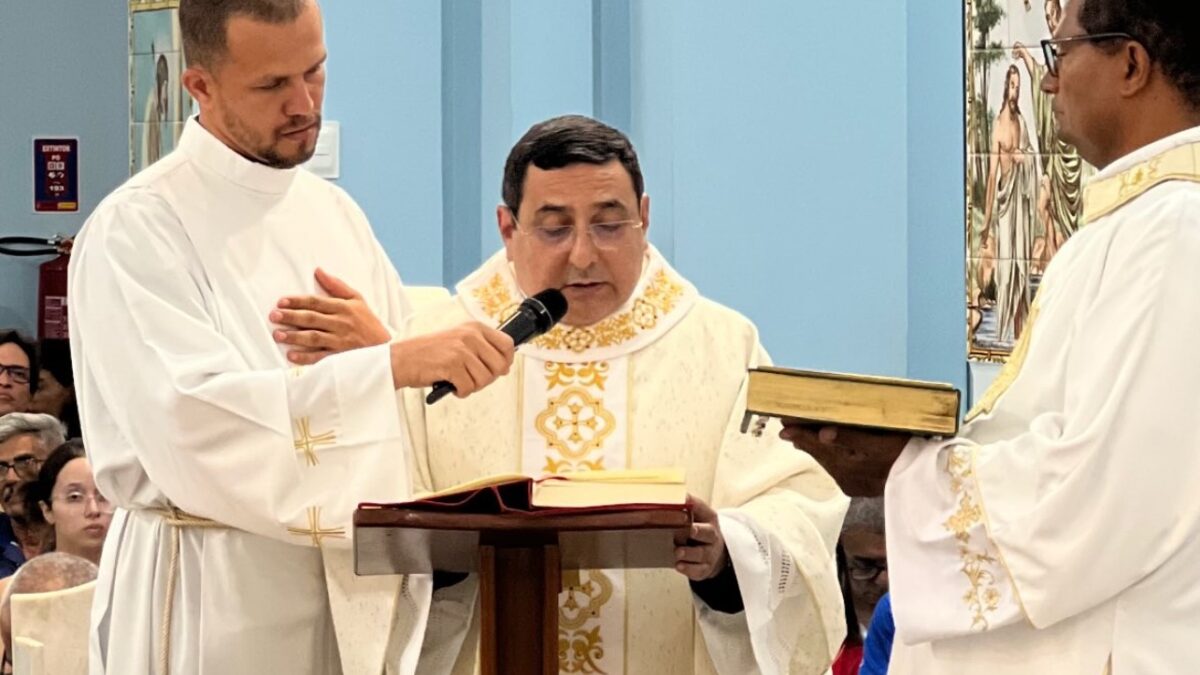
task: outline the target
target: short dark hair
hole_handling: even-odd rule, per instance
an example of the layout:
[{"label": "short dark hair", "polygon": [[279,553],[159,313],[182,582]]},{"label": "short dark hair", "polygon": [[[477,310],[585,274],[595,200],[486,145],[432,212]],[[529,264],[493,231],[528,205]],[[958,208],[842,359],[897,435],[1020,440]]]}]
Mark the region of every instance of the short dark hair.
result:
[{"label": "short dark hair", "polygon": [[39,363],[40,369],[50,373],[59,384],[65,388],[72,387],[74,383],[71,357],[69,345],[66,341],[58,340],[48,340],[42,342],[39,348]]},{"label": "short dark hair", "polygon": [[40,365],[37,348],[34,342],[16,330],[0,330],[0,346],[7,344],[14,344],[24,352],[28,359],[30,376],[29,387],[31,393],[36,393],[38,386],[38,381],[40,373]]},{"label": "short dark hair", "polygon": [[627,136],[618,130],[597,120],[581,115],[565,115],[546,120],[531,127],[512,148],[506,162],[501,193],[506,206],[515,214],[519,209],[523,196],[524,182],[530,163],[542,170],[553,170],[580,163],[599,165],[618,160],[631,177],[636,197],[640,200],[644,190],[643,179],[636,152]]},{"label": "short dark hair", "polygon": [[236,15],[244,15],[257,20],[277,24],[294,21],[312,0],[180,0],[178,15],[185,57],[188,65],[202,65],[211,68],[225,56],[227,49],[227,28],[229,20]]},{"label": "short dark hair", "polygon": [[26,518],[33,523],[41,523],[45,522],[40,506],[41,502],[50,505],[51,494],[61,471],[69,462],[79,458],[86,458],[86,452],[82,441],[78,439],[71,439],[57,446],[47,457],[40,467],[37,478],[26,487],[24,495]]},{"label": "short dark hair", "polygon": [[1120,32],[1127,33],[1143,46],[1192,107],[1200,111],[1200,42],[1195,35],[1196,27],[1200,19],[1200,4],[1192,0],[1085,0],[1080,10],[1080,23],[1087,33]]}]

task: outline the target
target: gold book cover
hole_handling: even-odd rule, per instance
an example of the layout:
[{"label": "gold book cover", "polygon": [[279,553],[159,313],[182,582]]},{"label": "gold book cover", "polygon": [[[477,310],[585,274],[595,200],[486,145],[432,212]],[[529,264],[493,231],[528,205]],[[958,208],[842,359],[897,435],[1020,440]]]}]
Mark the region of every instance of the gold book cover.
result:
[{"label": "gold book cover", "polygon": [[742,427],[747,430],[754,415],[909,433],[924,436],[953,436],[958,432],[961,393],[950,384],[895,378],[771,367],[750,369],[746,413]]}]

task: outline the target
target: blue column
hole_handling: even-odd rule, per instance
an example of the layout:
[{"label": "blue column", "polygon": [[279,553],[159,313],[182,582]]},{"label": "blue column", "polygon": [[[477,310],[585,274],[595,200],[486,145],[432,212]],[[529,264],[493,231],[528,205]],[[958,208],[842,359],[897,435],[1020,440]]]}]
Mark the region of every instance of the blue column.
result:
[{"label": "blue column", "polygon": [[675,189],[675,72],[684,65],[675,61],[676,24],[675,15],[680,11],[675,0],[666,0],[661,2],[635,2],[631,8],[630,91],[629,134],[637,148],[647,191],[651,198],[651,223],[649,235],[652,242],[668,260],[674,261]]},{"label": "blue column", "polygon": [[446,125],[443,131],[445,193],[444,203],[446,247],[444,283],[451,286],[502,246],[496,227],[495,208],[500,202],[504,162],[512,145],[534,122],[567,112],[593,113],[593,8],[590,0],[444,0],[443,58],[446,64],[442,102]]},{"label": "blue column", "polygon": [[481,180],[478,168],[481,162],[482,60],[481,53],[482,9],[478,1],[444,0],[442,4],[442,69],[444,85],[441,93],[442,117],[443,241],[442,260],[443,266],[442,285],[450,287],[474,268],[481,258],[478,222],[480,211]]},{"label": "blue column", "polygon": [[594,117],[630,134],[632,123],[632,0],[592,0],[593,54],[593,105]]},{"label": "blue column", "polygon": [[481,128],[480,165],[461,169],[478,172],[481,181],[479,186],[477,220],[473,223],[474,235],[480,244],[481,257],[471,262],[471,270],[501,246],[496,228],[495,207],[499,203],[504,161],[514,138],[513,111],[516,94],[513,90],[513,8],[510,0],[469,0],[483,2],[482,58],[481,117],[477,122]]},{"label": "blue column", "polygon": [[907,23],[908,45],[908,256],[908,374],[912,377],[951,382],[962,388],[966,385],[966,357],[964,167],[963,2],[923,2],[909,1]]}]

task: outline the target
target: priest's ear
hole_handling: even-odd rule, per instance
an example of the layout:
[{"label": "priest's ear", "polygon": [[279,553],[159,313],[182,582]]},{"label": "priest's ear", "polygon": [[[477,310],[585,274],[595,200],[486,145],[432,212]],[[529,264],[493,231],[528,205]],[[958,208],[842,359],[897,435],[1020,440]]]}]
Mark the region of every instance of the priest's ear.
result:
[{"label": "priest's ear", "polygon": [[213,97],[214,81],[210,72],[202,66],[194,65],[186,68],[181,77],[182,84],[196,101],[202,110],[210,106]]},{"label": "priest's ear", "polygon": [[516,224],[516,219],[510,208],[506,204],[501,204],[496,207],[497,224],[502,241],[506,248],[507,258],[511,261],[512,255],[509,246],[512,238],[515,234]]},{"label": "priest's ear", "polygon": [[[1139,42],[1131,40],[1124,44],[1118,52],[1124,72],[1119,90],[1122,96],[1131,98],[1145,91],[1150,84],[1155,68],[1155,64],[1144,46]],[[1160,70],[1159,74],[1160,78],[1162,74]]]},{"label": "priest's ear", "polygon": [[639,206],[639,217],[643,224],[642,229],[643,233],[647,232],[651,224],[650,217],[650,199],[649,195],[644,193],[641,198]]}]

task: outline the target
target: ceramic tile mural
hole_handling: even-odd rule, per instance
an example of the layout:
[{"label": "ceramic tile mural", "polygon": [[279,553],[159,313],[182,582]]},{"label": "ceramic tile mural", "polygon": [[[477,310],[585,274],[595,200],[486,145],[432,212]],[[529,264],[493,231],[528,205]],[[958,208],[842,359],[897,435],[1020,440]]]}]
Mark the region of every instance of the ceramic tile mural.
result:
[{"label": "ceramic tile mural", "polygon": [[1052,109],[1052,98],[1040,90],[1046,71],[1039,41],[1048,38],[1061,19],[1063,6],[1061,0],[965,0],[966,70],[966,171],[967,311],[969,358],[984,360],[1003,360],[1019,338],[1046,265],[1076,228],[1081,209],[1082,180],[1090,172],[1074,149],[1059,140]]},{"label": "ceramic tile mural", "polygon": [[194,103],[182,86],[181,79],[184,62],[178,20],[178,0],[130,0],[130,83],[131,87],[130,148],[130,171],[134,174],[168,153],[177,143],[184,121],[194,112]]}]

